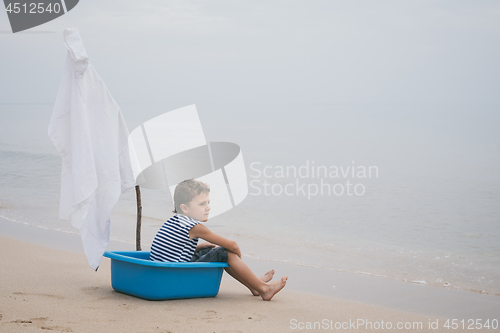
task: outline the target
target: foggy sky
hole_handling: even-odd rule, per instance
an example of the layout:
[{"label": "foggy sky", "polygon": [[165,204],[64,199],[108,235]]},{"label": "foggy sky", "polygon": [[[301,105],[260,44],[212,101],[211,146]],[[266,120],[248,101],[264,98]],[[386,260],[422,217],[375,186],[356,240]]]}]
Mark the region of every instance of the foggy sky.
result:
[{"label": "foggy sky", "polygon": [[5,9],[0,10],[0,103],[53,103],[57,94],[66,55],[62,34],[63,28],[72,27],[79,29],[91,61],[118,103],[444,103],[500,103],[500,3],[496,1],[176,1],[138,1],[82,0],[72,11],[57,19],[23,33],[11,34]]}]

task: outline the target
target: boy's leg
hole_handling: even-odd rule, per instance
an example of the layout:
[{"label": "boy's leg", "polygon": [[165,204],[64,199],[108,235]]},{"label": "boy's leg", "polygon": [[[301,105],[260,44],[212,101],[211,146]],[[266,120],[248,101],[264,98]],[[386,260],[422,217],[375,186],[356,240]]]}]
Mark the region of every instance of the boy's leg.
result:
[{"label": "boy's leg", "polygon": [[226,267],[224,268],[227,273],[235,279],[247,287],[255,297],[259,295],[258,291],[254,289],[238,276],[231,267]]},{"label": "boy's leg", "polygon": [[282,277],[280,281],[273,283],[268,284],[259,279],[243,261],[237,255],[233,253],[228,251],[228,263],[231,268],[239,278],[244,285],[257,291],[264,300],[271,300],[272,297],[284,287],[286,283],[287,277]]},{"label": "boy's leg", "polygon": [[[203,249],[195,253],[192,257],[191,262],[229,262],[229,252],[225,248],[219,247],[209,248]],[[259,292],[238,275],[233,268],[229,267],[225,267],[225,271],[238,281],[247,287],[251,291],[254,296],[259,296]],[[274,274],[274,270],[271,270],[265,274],[261,277],[259,279],[264,282],[269,282],[272,278]]]},{"label": "boy's leg", "polygon": [[[259,295],[258,291],[254,289],[242,280],[231,267],[226,267],[225,270],[226,272],[249,289],[254,296],[259,296]],[[262,277],[258,278],[264,282],[268,282],[271,281],[274,274],[274,270],[270,270],[265,274]]]}]

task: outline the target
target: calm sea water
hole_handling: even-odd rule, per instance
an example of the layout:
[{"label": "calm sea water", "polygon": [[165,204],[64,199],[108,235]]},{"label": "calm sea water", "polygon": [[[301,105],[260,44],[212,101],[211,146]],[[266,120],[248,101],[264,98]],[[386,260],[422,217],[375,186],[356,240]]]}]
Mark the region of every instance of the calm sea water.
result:
[{"label": "calm sea water", "polygon": [[[207,140],[234,142],[242,148],[251,192],[240,206],[210,220],[206,225],[215,232],[237,241],[245,254],[258,259],[281,261],[327,269],[385,276],[389,278],[500,295],[500,105],[285,105],[249,104],[231,105],[197,104],[198,110]],[[65,232],[77,232],[67,222],[58,220],[60,173],[61,160],[46,133],[53,105],[5,105],[0,105],[0,216],[12,221]],[[148,248],[158,228],[171,214],[172,203],[169,192],[143,189],[143,247]],[[112,216],[112,238],[131,243],[135,241],[135,192],[131,190],[123,194]],[[152,117],[185,105],[121,105],[130,130]]]}]

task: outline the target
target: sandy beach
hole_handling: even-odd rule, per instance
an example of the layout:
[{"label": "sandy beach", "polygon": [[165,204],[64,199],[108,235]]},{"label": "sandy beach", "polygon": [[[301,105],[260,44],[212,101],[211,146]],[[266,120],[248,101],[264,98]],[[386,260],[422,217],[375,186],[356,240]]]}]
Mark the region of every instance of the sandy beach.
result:
[{"label": "sandy beach", "polygon": [[[141,1],[72,1],[41,3],[4,1],[6,11],[0,14],[0,230],[0,332],[313,332],[500,332],[500,93],[500,46],[500,1]],[[149,252],[158,230],[180,209],[174,187],[190,177],[205,182],[212,190],[186,215],[202,222],[215,234],[237,243],[244,261],[258,277],[273,269],[275,281],[287,275],[287,285],[267,303],[225,273],[217,297],[148,302],[112,289],[110,258],[100,258],[105,248],[109,251],[135,251],[137,219],[140,213],[142,251]],[[232,244],[203,232],[201,237],[236,251]],[[132,282],[144,287],[143,277]]]},{"label": "sandy beach", "polygon": [[[316,330],[327,331],[349,331],[356,332],[387,331],[387,324],[392,326],[391,332],[450,332],[443,325],[446,319],[421,314],[405,312],[378,306],[295,291],[285,287],[270,303],[251,296],[247,290],[229,277],[224,275],[219,294],[214,298],[161,301],[148,301],[115,292],[110,286],[110,261],[105,257],[97,273],[88,267],[85,256],[81,253],[60,250],[7,237],[0,236],[1,262],[0,332],[28,332],[47,331],[74,332],[270,332],[312,331],[316,322]],[[429,323],[439,322],[439,329],[429,329]],[[408,329],[396,329],[398,325],[413,325]]]}]

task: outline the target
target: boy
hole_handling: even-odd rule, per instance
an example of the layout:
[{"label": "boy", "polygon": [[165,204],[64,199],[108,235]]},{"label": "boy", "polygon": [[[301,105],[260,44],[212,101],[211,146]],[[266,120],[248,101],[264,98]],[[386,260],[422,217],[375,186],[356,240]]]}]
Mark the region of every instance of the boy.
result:
[{"label": "boy", "polygon": [[[259,279],[242,260],[240,249],[236,242],[227,239],[212,232],[199,222],[206,222],[210,211],[209,202],[209,187],[205,183],[190,179],[182,182],[177,185],[174,192],[174,216],[164,223],[156,235],[151,247],[151,260],[156,261],[185,262],[191,261],[214,262],[226,262],[230,266],[225,268],[226,272],[248,288],[256,296],[261,296],[263,300],[269,300],[286,285],[287,277],[282,277],[280,281],[269,283],[275,273],[273,269]],[[197,245],[198,238],[202,238],[208,242]]]}]

